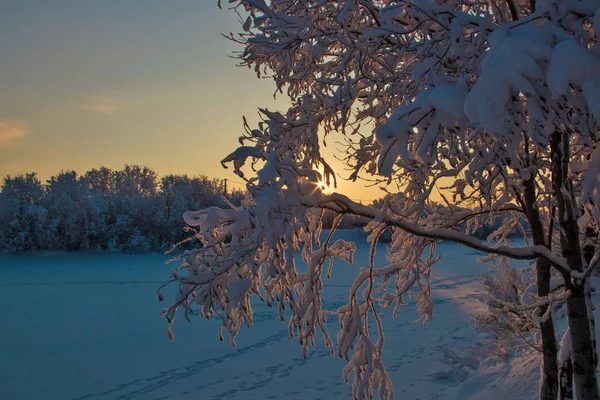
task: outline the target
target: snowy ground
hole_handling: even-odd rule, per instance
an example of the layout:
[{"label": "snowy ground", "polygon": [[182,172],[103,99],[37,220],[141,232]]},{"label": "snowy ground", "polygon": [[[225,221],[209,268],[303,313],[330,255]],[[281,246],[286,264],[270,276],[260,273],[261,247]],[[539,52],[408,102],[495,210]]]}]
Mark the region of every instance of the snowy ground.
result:
[{"label": "snowy ground", "polygon": [[[168,342],[165,321],[158,317],[161,305],[155,298],[156,287],[169,275],[171,267],[163,264],[167,257],[159,254],[123,255],[100,253],[46,253],[37,255],[0,257],[0,303],[3,323],[0,332],[0,399],[241,399],[350,399],[350,389],[340,376],[345,361],[331,356],[323,346],[316,347],[305,362],[296,340],[288,338],[287,325],[278,322],[275,311],[259,303],[255,305],[255,327],[241,331],[237,339],[237,350],[218,340],[216,323],[195,319],[190,326],[181,319],[174,329],[176,341]],[[484,337],[474,331],[470,312],[480,305],[466,294],[478,292],[477,275],[487,270],[476,262],[477,253],[457,245],[444,243],[437,248],[443,256],[433,281],[436,315],[426,328],[417,322],[414,305],[401,310],[395,322],[389,316],[384,319],[387,335],[385,359],[392,378],[397,399],[474,399],[535,398],[538,374],[535,356],[502,365],[484,360],[478,372],[461,384],[449,375],[450,367],[440,361],[442,353],[438,346],[446,347],[459,354],[482,358],[485,352]],[[326,307],[334,310],[344,299],[356,269],[367,264],[366,246],[359,246],[354,266],[338,261],[331,281],[326,283]],[[376,257],[383,263],[385,250],[382,245]],[[358,237],[356,232],[348,231],[339,235]],[[329,323],[335,330],[336,320]]]}]

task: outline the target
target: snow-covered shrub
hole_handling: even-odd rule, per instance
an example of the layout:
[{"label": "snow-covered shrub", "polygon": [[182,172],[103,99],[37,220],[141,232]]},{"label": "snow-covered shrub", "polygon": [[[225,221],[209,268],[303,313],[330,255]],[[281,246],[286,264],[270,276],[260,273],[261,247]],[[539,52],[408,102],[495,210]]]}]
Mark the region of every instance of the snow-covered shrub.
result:
[{"label": "snow-covered shrub", "polygon": [[523,292],[535,282],[535,272],[528,268],[527,269],[505,265],[500,265],[492,272],[487,273],[481,277],[480,282],[484,291],[481,295],[475,296],[478,300],[483,301],[487,306],[487,312],[474,315],[476,328],[487,332],[491,337],[491,343],[497,356],[505,358],[520,347],[537,341],[533,336],[537,331],[537,323],[532,316],[533,310],[520,310],[522,303]]},{"label": "snow-covered shrub", "polygon": [[150,240],[147,237],[143,236],[137,228],[134,228],[128,237],[126,242],[118,245],[118,251],[125,253],[144,253],[150,251],[153,247]]}]

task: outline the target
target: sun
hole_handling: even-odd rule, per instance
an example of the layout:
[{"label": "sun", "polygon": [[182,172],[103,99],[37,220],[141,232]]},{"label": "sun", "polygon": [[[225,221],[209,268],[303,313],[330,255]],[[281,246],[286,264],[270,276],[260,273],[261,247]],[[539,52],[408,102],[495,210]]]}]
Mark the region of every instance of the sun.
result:
[{"label": "sun", "polygon": [[331,191],[331,187],[325,181],[321,181],[318,183],[318,187],[320,191],[324,193],[328,193]]}]

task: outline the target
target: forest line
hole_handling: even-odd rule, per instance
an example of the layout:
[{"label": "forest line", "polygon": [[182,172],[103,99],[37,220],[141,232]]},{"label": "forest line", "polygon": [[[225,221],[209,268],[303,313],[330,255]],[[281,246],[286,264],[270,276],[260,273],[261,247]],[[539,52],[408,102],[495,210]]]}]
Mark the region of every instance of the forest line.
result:
[{"label": "forest line", "polygon": [[79,250],[94,249],[133,253],[152,251],[164,251],[189,236],[184,230],[183,212],[190,210],[195,210],[212,206],[229,207],[227,201],[238,206],[246,194],[240,190],[228,191],[222,180],[201,175],[195,176],[169,174],[161,177],[151,168],[137,165],[125,165],[120,171],[103,167],[91,169],[80,175],[71,170],[61,171],[43,183],[35,172],[4,178],[0,194],[0,254],[10,254],[46,250]]}]

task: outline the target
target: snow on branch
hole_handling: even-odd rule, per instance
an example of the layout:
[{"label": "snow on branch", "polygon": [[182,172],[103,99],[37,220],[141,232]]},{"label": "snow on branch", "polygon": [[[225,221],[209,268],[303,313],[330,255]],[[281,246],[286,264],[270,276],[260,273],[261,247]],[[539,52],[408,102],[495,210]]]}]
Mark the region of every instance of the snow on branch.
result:
[{"label": "snow on branch", "polygon": [[419,225],[397,217],[386,215],[379,210],[375,210],[367,206],[352,201],[345,195],[335,193],[323,196],[316,201],[315,198],[309,199],[304,203],[308,206],[329,208],[337,212],[352,214],[375,219],[381,222],[398,228],[417,236],[438,240],[445,240],[461,244],[476,250],[491,254],[496,254],[515,259],[532,260],[540,257],[545,259],[560,271],[567,272],[571,270],[565,259],[552,253],[547,247],[543,246],[510,247],[504,246],[490,246],[471,236],[455,230],[443,228],[424,229]]}]

